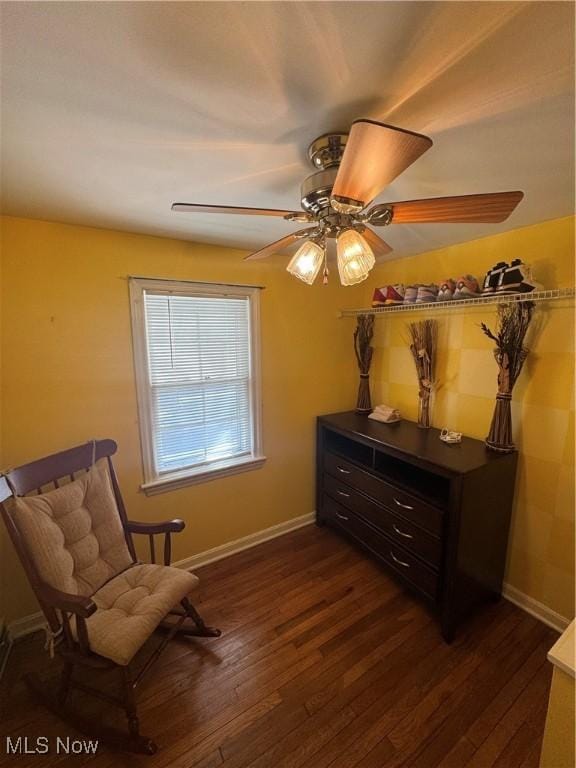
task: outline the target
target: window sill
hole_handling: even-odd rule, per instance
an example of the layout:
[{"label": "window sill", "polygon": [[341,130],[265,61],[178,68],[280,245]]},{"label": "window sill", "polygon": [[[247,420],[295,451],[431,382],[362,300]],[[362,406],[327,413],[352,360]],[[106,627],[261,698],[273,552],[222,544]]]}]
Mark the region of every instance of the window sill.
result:
[{"label": "window sill", "polygon": [[264,455],[235,461],[231,463],[224,463],[208,468],[202,468],[196,471],[187,471],[183,473],[177,473],[144,483],[139,487],[147,496],[155,495],[188,486],[207,482],[236,474],[254,470],[261,468],[267,459]]}]

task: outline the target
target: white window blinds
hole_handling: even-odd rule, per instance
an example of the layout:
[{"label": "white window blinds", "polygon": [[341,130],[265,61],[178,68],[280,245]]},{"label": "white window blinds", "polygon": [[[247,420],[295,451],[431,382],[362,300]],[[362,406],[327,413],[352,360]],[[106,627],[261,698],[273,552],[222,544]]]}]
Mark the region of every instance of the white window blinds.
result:
[{"label": "white window blinds", "polygon": [[255,287],[163,280],[132,277],[130,283],[134,355],[144,475],[143,491],[152,494],[213,478],[260,468],[265,462],[261,446],[259,344],[259,289]]},{"label": "white window blinds", "polygon": [[144,291],[144,297],[154,461],[158,474],[251,454],[253,450],[251,407],[251,359],[249,298],[175,295]]}]

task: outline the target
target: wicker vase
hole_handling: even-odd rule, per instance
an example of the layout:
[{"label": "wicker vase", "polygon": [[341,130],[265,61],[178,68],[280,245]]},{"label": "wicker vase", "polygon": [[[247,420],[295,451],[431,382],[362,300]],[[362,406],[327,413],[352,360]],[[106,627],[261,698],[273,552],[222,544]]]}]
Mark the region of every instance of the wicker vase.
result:
[{"label": "wicker vase", "polygon": [[502,453],[509,453],[515,450],[512,434],[511,401],[513,389],[528,354],[528,348],[523,345],[532,317],[534,306],[532,302],[501,304],[498,308],[498,330],[494,333],[485,324],[481,323],[482,332],[495,342],[494,356],[498,366],[498,390],[495,407],[488,435],[485,442],[489,449]]},{"label": "wicker vase", "polygon": [[499,365],[498,382],[498,393],[496,397],[496,402],[488,436],[485,441],[487,446],[491,449],[503,453],[511,452],[515,449],[512,439],[511,400],[512,385],[510,375],[510,358],[508,353],[499,350],[495,355]]},{"label": "wicker vase", "polygon": [[512,438],[511,399],[511,394],[505,393],[499,393],[496,398],[496,404],[490,427],[489,433],[485,441],[487,446],[492,450],[503,453],[513,452],[515,448]]},{"label": "wicker vase", "polygon": [[356,412],[360,414],[366,414],[372,411],[370,390],[369,381],[369,374],[360,373],[360,378],[356,408]]},{"label": "wicker vase", "polygon": [[434,375],[437,341],[438,324],[436,320],[427,320],[411,323],[407,326],[410,334],[410,349],[415,365],[419,388],[418,415],[417,426],[424,429],[431,428],[431,399],[434,382]]},{"label": "wicker vase", "polygon": [[419,392],[418,415],[417,425],[421,428],[430,428],[431,424],[431,415],[430,392]]},{"label": "wicker vase", "polygon": [[357,321],[357,326],[354,333],[354,348],[358,366],[360,373],[360,380],[357,399],[356,412],[360,414],[368,414],[372,411],[369,381],[369,372],[373,353],[373,349],[371,343],[373,337],[374,315],[359,315]]}]

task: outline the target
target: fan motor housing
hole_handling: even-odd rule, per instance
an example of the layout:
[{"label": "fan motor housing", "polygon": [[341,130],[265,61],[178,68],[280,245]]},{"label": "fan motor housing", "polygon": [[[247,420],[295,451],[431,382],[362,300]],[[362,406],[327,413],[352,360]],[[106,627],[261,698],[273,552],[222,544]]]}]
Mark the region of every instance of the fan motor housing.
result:
[{"label": "fan motor housing", "polygon": [[325,209],[330,207],[330,199],[332,188],[336,178],[338,167],[334,167],[326,170],[322,170],[308,176],[303,182],[301,186],[301,204],[303,209],[307,212],[317,216]]},{"label": "fan motor housing", "polygon": [[308,148],[308,156],[313,166],[318,170],[305,179],[301,187],[301,203],[303,210],[316,217],[326,216],[331,209],[330,198],[337,173],[346,145],[348,137],[348,133],[327,133],[314,140]]},{"label": "fan motor housing", "polygon": [[308,149],[308,156],[313,166],[317,169],[325,170],[329,168],[336,167],[340,164],[346,145],[348,137],[348,133],[329,133],[321,136],[314,140],[310,145]]}]

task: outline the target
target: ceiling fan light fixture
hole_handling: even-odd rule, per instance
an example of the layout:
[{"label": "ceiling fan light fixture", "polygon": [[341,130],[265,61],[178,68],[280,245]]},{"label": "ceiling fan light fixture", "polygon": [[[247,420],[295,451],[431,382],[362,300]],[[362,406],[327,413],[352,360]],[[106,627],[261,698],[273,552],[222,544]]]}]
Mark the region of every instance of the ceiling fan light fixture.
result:
[{"label": "ceiling fan light fixture", "polygon": [[361,282],[367,278],[375,263],[375,257],[369,245],[359,232],[354,229],[346,229],[337,236],[337,261],[341,284],[347,286]]},{"label": "ceiling fan light fixture", "polygon": [[309,285],[313,284],[322,266],[325,256],[325,250],[324,245],[312,240],[308,240],[301,245],[292,258],[286,268],[288,272]]}]

